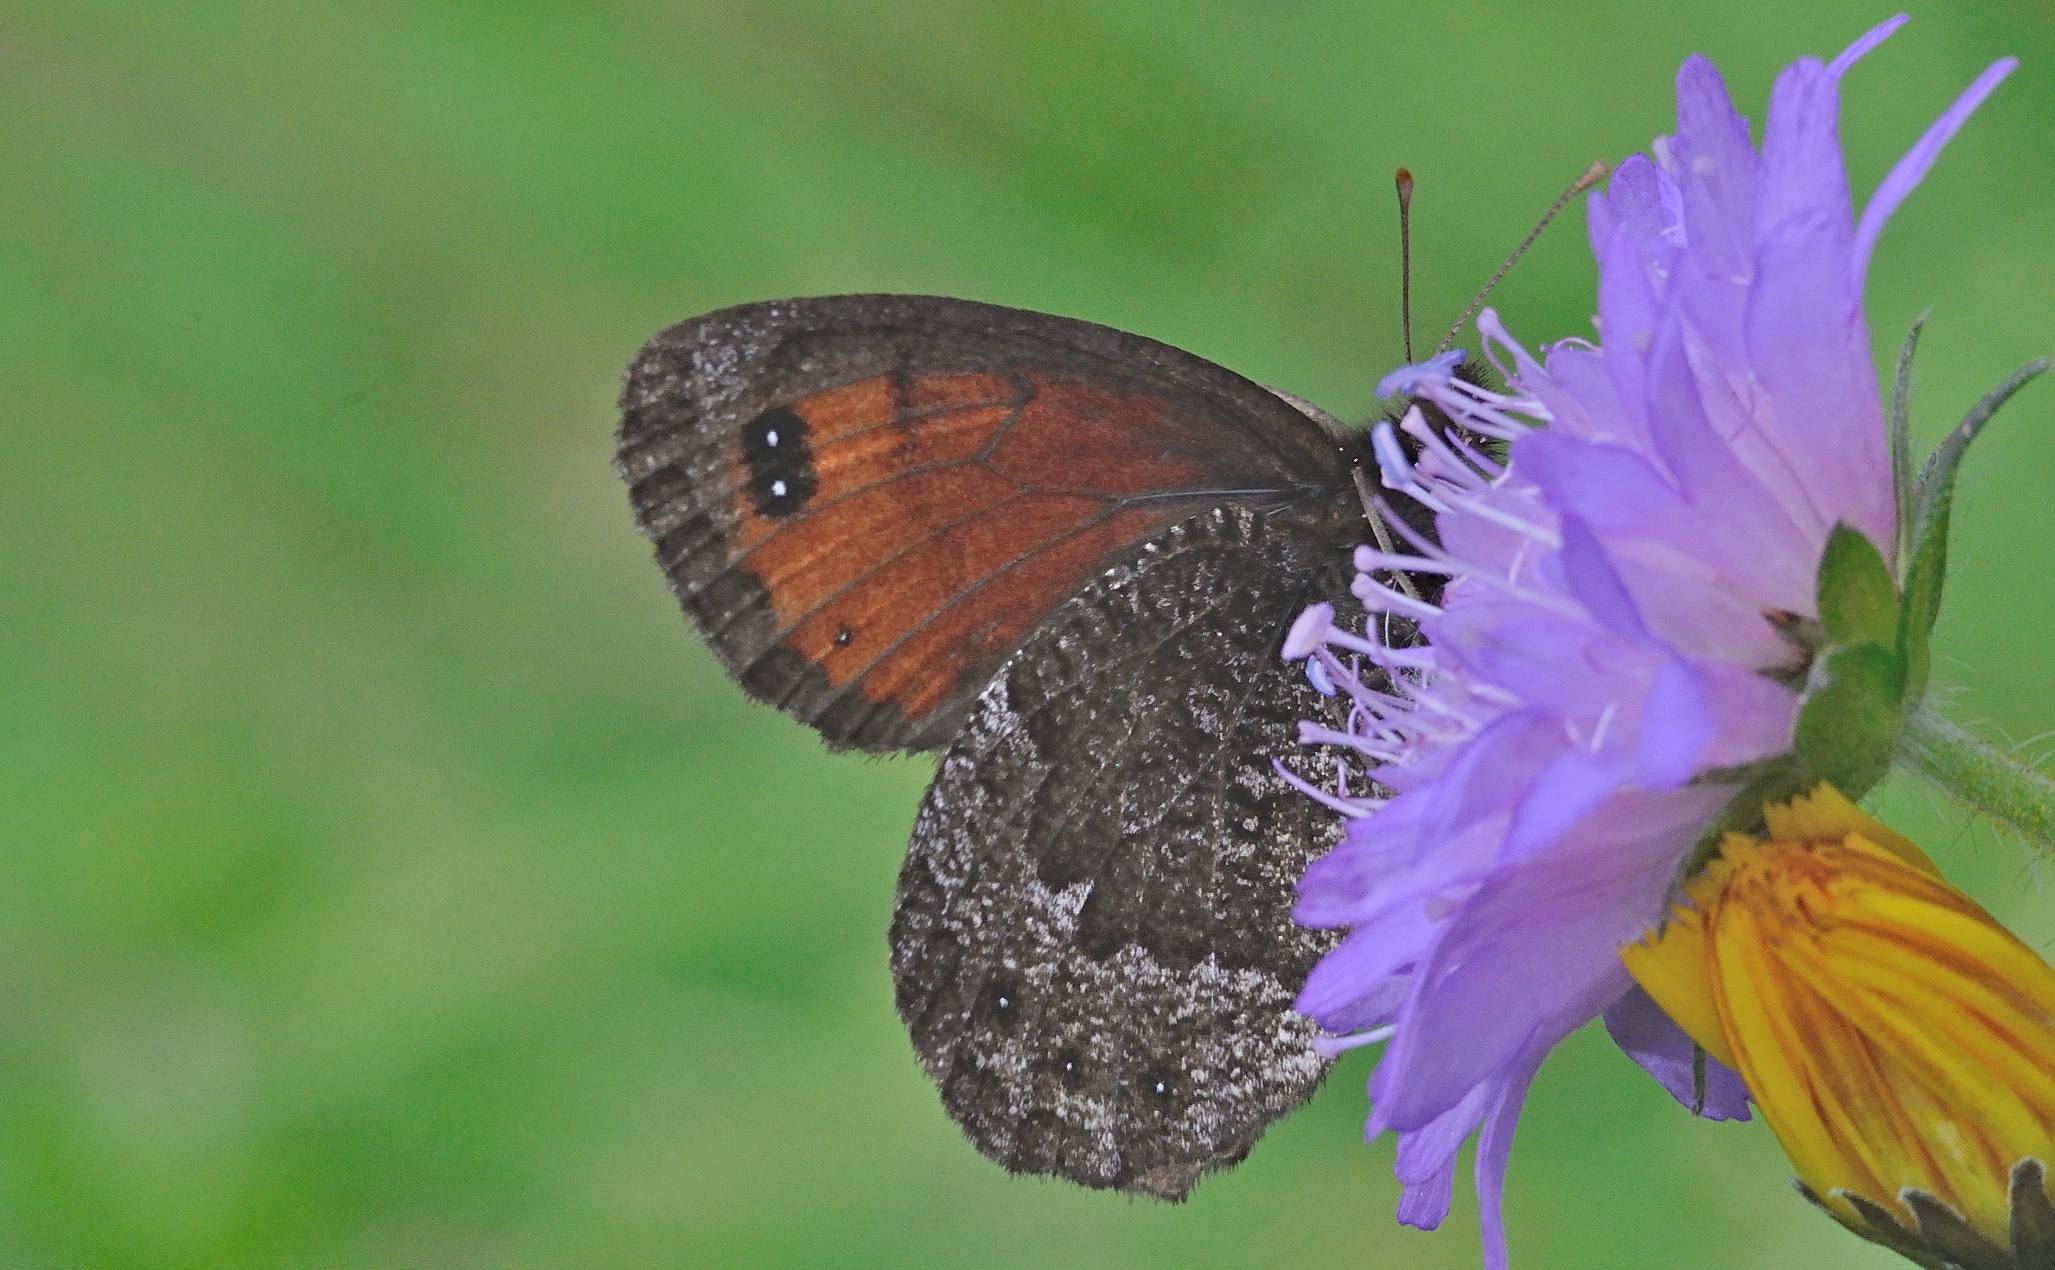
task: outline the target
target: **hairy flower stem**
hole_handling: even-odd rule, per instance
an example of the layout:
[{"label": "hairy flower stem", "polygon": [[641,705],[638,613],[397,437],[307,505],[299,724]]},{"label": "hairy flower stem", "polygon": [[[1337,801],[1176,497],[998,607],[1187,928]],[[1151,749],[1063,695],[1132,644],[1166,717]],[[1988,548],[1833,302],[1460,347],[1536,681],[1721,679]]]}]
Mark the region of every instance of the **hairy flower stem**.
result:
[{"label": "hairy flower stem", "polygon": [[1922,709],[1912,712],[1900,740],[1900,754],[1906,764],[1964,808],[1989,820],[2042,852],[2055,852],[2055,780],[1931,711]]}]

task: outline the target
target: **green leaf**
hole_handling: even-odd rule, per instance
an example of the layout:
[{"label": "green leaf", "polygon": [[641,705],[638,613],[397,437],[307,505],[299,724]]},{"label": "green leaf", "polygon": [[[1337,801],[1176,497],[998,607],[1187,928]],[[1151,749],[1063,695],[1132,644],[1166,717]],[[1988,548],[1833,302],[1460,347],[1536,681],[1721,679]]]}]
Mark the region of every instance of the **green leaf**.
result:
[{"label": "green leaf", "polygon": [[[1931,667],[1931,631],[1938,617],[1944,584],[1954,485],[1965,450],[1999,409],[2025,384],[2049,369],[2050,361],[2043,357],[2025,365],[1988,393],[1924,461],[1915,487],[1911,535],[1911,558],[1905,569],[1897,648],[1905,670],[1907,708],[1922,700]],[[1906,532],[1901,514],[1901,537]]]},{"label": "green leaf", "polygon": [[1877,546],[1844,522],[1833,528],[1821,560],[1817,582],[1817,599],[1823,634],[1830,645],[1870,642],[1894,650],[1898,643],[1899,599],[1890,570]]},{"label": "green leaf", "polygon": [[1860,799],[1881,780],[1889,767],[1903,727],[1904,665],[1894,650],[1874,643],[1861,643],[1830,650],[1814,667],[1814,681],[1824,680],[1801,705],[1796,728],[1796,750],[1811,773],[1831,783],[1850,800]]},{"label": "green leaf", "polygon": [[1981,399],[1922,464],[1915,486],[1914,499],[1914,532],[1916,540],[1925,540],[1925,524],[1952,499],[1952,492],[1960,462],[1969,445],[1996,413],[2020,388],[2050,368],[2049,358],[2039,358],[2024,365]]},{"label": "green leaf", "polygon": [[1928,314],[1923,312],[1913,323],[1900,350],[1895,371],[1889,430],[1897,540],[1894,546],[1894,558],[1902,575],[1908,565],[1913,541],[1914,511],[1910,413],[1911,376],[1915,352]]},{"label": "green leaf", "polygon": [[1944,581],[1952,499],[1944,498],[1922,527],[1922,534],[1906,573],[1899,628],[1898,651],[1905,668],[1905,709],[1916,707],[1923,698],[1931,667],[1931,631],[1938,617]]}]

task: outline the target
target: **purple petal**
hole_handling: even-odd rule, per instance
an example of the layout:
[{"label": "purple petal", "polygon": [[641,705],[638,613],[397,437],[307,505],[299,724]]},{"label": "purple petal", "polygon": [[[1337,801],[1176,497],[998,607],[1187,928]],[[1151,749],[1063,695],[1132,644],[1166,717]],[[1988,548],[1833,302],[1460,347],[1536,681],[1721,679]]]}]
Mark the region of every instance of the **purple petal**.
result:
[{"label": "purple petal", "polygon": [[1714,727],[1698,760],[1702,768],[1734,767],[1766,759],[1790,750],[1799,700],[1793,691],[1750,668],[1712,662],[1699,662],[1694,668],[1703,683],[1706,697],[1714,706]]},{"label": "purple petal", "polygon": [[[1762,408],[1779,450],[1812,498],[1809,529],[1821,546],[1833,523],[1846,522],[1877,544],[1894,542],[1895,505],[1881,399],[1849,259],[1851,228],[1835,214],[1822,213],[1784,220],[1758,244],[1758,276],[1749,298],[1745,333],[1758,383],[1765,392]],[[1817,547],[1802,568],[1808,579],[1817,567]]]},{"label": "purple petal", "polygon": [[1530,1055],[1507,1079],[1485,1121],[1476,1154],[1475,1166],[1485,1270],[1510,1270],[1503,1211],[1503,1191],[1512,1140],[1524,1098],[1549,1046],[1530,1047]]},{"label": "purple petal", "polygon": [[1427,1125],[1405,1134],[1398,1148],[1395,1165],[1395,1175],[1401,1182],[1410,1183],[1425,1180],[1455,1157],[1463,1143],[1477,1127],[1488,1108],[1492,1091],[1489,1085],[1479,1085],[1455,1105]]},{"label": "purple petal", "polygon": [[1299,924],[1319,928],[1348,924],[1371,915],[1366,910],[1391,875],[1412,863],[1418,840],[1417,831],[1421,815],[1432,804],[1425,794],[1401,795],[1372,816],[1351,821],[1341,844],[1309,865],[1297,885],[1299,899],[1292,915]]},{"label": "purple petal", "polygon": [[1631,984],[1615,949],[1640,935],[1660,915],[1671,876],[1707,821],[1735,792],[1731,785],[1696,785],[1670,791],[1622,791],[1577,825],[1564,847],[1500,872],[1455,913],[1419,966],[1398,1029],[1378,1068],[1376,1123],[1405,1130],[1423,1127],[1480,1084],[1503,1077],[1530,1043],[1546,1048],[1596,1014]]},{"label": "purple petal", "polygon": [[1657,335],[1647,367],[1647,413],[1653,442],[1685,500],[1699,513],[1693,518],[1700,540],[1691,550],[1732,578],[1748,580],[1752,596],[1766,607],[1810,614],[1820,545],[1826,534],[1805,535],[1709,422],[1687,352],[1681,322],[1673,312]]},{"label": "purple petal", "polygon": [[1872,252],[1888,218],[1928,173],[1944,147],[1980,105],[2019,64],[2016,58],[2006,57],[1989,66],[1926,131],[1916,144],[1898,161],[1874,193],[1862,214],[1853,243],[1852,278],[1859,293]]},{"label": "purple petal", "polygon": [[1424,1230],[1435,1230],[1446,1217],[1451,1205],[1453,1183],[1457,1161],[1452,1153],[1434,1174],[1413,1182],[1406,1182],[1397,1209],[1396,1218],[1402,1224]]},{"label": "purple petal", "polygon": [[1638,154],[1622,161],[1608,183],[1606,207],[1618,231],[1624,231],[1646,259],[1654,261],[1669,253],[1664,240],[1671,224],[1666,211],[1661,175],[1652,162]]},{"label": "purple petal", "polygon": [[1586,197],[1587,217],[1587,234],[1594,256],[1602,257],[1605,246],[1609,243],[1617,227],[1617,219],[1612,212],[1607,191],[1594,188]]},{"label": "purple petal", "polygon": [[1766,125],[1761,160],[1762,185],[1756,211],[1755,232],[1758,237],[1790,218],[1824,215],[1843,219],[1852,225],[1853,218],[1838,131],[1838,83],[1817,60],[1803,59],[1785,70],[1775,83]]},{"label": "purple petal", "polygon": [[1743,277],[1714,274],[1707,261],[1693,253],[1679,260],[1667,294],[1681,308],[1696,337],[1709,352],[1711,364],[1722,367],[1745,367],[1747,363],[1743,327],[1748,287],[1753,270],[1753,241],[1749,244],[1750,262]]},{"label": "purple petal", "polygon": [[1455,839],[1482,820],[1511,812],[1529,783],[1561,747],[1560,733],[1547,720],[1526,713],[1508,715],[1493,723],[1473,740],[1456,763],[1433,788],[1432,800],[1421,821],[1420,840],[1427,849]]},{"label": "purple petal", "polygon": [[1434,1229],[1447,1215],[1458,1152],[1464,1141],[1475,1131],[1490,1104],[1492,1087],[1480,1086],[1425,1127],[1401,1135],[1393,1173],[1406,1189],[1399,1208],[1399,1221],[1423,1229]]},{"label": "purple petal", "polygon": [[1679,521],[1689,521],[1690,508],[1648,458],[1621,444],[1580,442],[1549,430],[1533,432],[1514,441],[1513,453],[1521,471],[1539,486],[1550,505],[1564,516],[1575,516],[1589,523],[1603,538],[1652,537],[1683,549],[1695,534],[1673,532]]},{"label": "purple petal", "polygon": [[1708,60],[1695,55],[1684,63],[1677,77],[1678,129],[1672,145],[1691,253],[1712,276],[1745,281],[1751,270],[1758,160],[1750,141],[1748,123],[1735,111],[1721,76]]},{"label": "purple petal", "polygon": [[1644,355],[1653,337],[1659,309],[1639,252],[1628,233],[1623,229],[1616,231],[1600,261],[1599,302],[1599,324],[1604,343],[1604,361],[1622,409],[1623,420],[1636,438],[1648,436],[1645,415]]},{"label": "purple petal", "polygon": [[1582,518],[1565,514],[1559,527],[1562,538],[1561,558],[1564,575],[1572,595],[1605,630],[1624,640],[1636,643],[1647,642],[1649,635],[1633,602],[1598,541]]},{"label": "purple petal", "polygon": [[1830,63],[1828,69],[1829,75],[1838,79],[1859,60],[1872,51],[1909,20],[1908,15],[1899,14],[1878,25],[1860,37]]},{"label": "purple petal", "polygon": [[1294,1009],[1311,1017],[1329,1032],[1343,1033],[1376,1024],[1364,1017],[1362,1002],[1375,994],[1389,976],[1411,965],[1428,943],[1435,926],[1423,899],[1395,905],[1378,919],[1361,924],[1315,966],[1294,1003]]},{"label": "purple petal", "polygon": [[1440,788],[1401,795],[1374,816],[1353,821],[1342,845],[1310,865],[1300,882],[1293,920],[1314,928],[1380,921],[1393,906],[1439,896],[1450,900],[1468,893],[1496,853],[1506,815],[1495,804],[1508,801],[1552,750],[1524,756],[1516,729],[1496,729],[1495,742],[1475,754],[1474,771],[1486,780],[1512,778],[1512,791],[1502,794],[1487,785],[1469,808],[1457,808],[1462,827],[1452,832],[1423,831],[1434,816],[1444,796]]},{"label": "purple petal", "polygon": [[1548,432],[1565,432],[1580,439],[1622,440],[1634,434],[1626,422],[1601,354],[1588,347],[1560,344],[1548,351],[1545,372],[1528,361],[1520,368],[1523,381],[1554,417]]},{"label": "purple petal", "polygon": [[1507,835],[1502,855],[1509,863],[1527,859],[1540,849],[1557,841],[1568,829],[1626,784],[1632,777],[1631,768],[1617,760],[1603,758],[1581,749],[1569,749],[1558,756],[1534,781]]},{"label": "purple petal", "polygon": [[[1520,697],[1528,709],[1522,713],[1546,717],[1540,725],[1547,742],[1537,742],[1532,754],[1545,757],[1562,748],[1568,734],[1556,723],[1565,718],[1595,726],[1611,700],[1638,695],[1648,676],[1653,674],[1659,650],[1620,641],[1581,619],[1553,614],[1538,614],[1525,605],[1478,602],[1450,612],[1429,625],[1438,641],[1468,641],[1451,650],[1446,662],[1475,682],[1498,686]],[[1560,563],[1548,559],[1536,572],[1560,576]]]},{"label": "purple petal", "polygon": [[[1620,1049],[1650,1075],[1685,1108],[1694,1107],[1696,1092],[1693,1065],[1694,1043],[1645,991],[1636,985],[1603,1013],[1606,1029]],[[1709,1055],[1705,1059],[1704,1118],[1718,1121],[1751,1119],[1747,1088],[1737,1073]]]},{"label": "purple petal", "polygon": [[1652,683],[1643,709],[1636,762],[1638,782],[1650,788],[1668,788],[1683,784],[1698,772],[1704,751],[1715,730],[1714,710],[1704,683],[1696,670],[1681,658],[1669,657]]},{"label": "purple petal", "polygon": [[[1410,973],[1395,973],[1358,995],[1352,1002],[1333,1011],[1322,1027],[1342,1037],[1357,1031],[1384,1026],[1394,1020],[1408,993],[1410,986]],[[1322,1040],[1316,1037],[1315,1048],[1321,1050]],[[1355,1045],[1344,1045],[1344,1049]]]},{"label": "purple petal", "polygon": [[1794,650],[1763,617],[1759,608],[1722,585],[1721,579],[1697,560],[1667,554],[1658,560],[1615,558],[1621,577],[1653,635],[1683,655],[1704,659],[1716,659],[1753,672],[1790,662]]}]

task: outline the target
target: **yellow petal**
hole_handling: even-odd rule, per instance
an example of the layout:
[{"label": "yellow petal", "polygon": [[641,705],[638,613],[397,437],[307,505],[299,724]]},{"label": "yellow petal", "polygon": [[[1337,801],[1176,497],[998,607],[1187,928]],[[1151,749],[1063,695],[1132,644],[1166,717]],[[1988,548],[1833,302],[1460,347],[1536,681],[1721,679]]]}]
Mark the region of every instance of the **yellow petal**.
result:
[{"label": "yellow petal", "polygon": [[1698,912],[1681,908],[1660,934],[1621,950],[1620,956],[1630,974],[1698,1046],[1730,1068],[1734,1064],[1713,1003],[1703,923]]},{"label": "yellow petal", "polygon": [[1765,806],[1769,841],[1798,841],[1810,839],[1840,839],[1856,833],[1931,876],[1940,877],[1938,869],[1919,847],[1909,839],[1865,814],[1830,784],[1821,781],[1809,794],[1799,796],[1788,803]]},{"label": "yellow petal", "polygon": [[1867,816],[1824,784],[1805,797],[1765,809],[1766,840],[1729,835],[1718,858],[1686,887],[1693,906],[1620,956],[1630,973],[1699,1044],[1738,1072],[1806,1184],[1849,1219],[1855,1210],[1830,1192],[1843,1189],[1912,1217],[1897,1197],[1908,1186],[1934,1194],[2001,1246],[2009,1244],[2008,1173],[2023,1156],[2055,1160],[2055,969],[1944,880],[1917,846]]}]

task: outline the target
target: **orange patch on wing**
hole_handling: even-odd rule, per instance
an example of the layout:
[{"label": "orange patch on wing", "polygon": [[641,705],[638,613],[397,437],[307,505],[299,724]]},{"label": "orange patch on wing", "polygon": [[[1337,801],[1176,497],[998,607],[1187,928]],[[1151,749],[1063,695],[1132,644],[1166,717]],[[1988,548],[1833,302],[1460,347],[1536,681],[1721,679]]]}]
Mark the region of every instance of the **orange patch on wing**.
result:
[{"label": "orange patch on wing", "polygon": [[[1035,393],[1018,422],[999,443],[991,460],[993,466],[1026,483],[1047,488],[1088,490],[1113,495],[1208,487],[1209,460],[1218,457],[1192,447],[1193,423],[1175,418],[1167,401],[1146,395],[1115,393],[1085,382],[1035,376]],[[1091,455],[1088,466],[1078,463],[1081,453]]]},{"label": "orange patch on wing", "polygon": [[900,407],[896,385],[890,376],[878,376],[824,391],[791,404],[790,408],[808,423],[808,442],[817,451],[847,433],[889,422],[897,416]]},{"label": "orange patch on wing", "polygon": [[[838,594],[799,622],[785,641],[790,648],[822,664],[832,685],[845,682],[946,606],[978,588],[988,577],[1072,532],[1103,509],[1097,504],[1070,496],[1020,496],[989,506],[980,513],[941,529],[886,559],[870,560],[860,584]],[[1003,624],[1025,630],[1057,597],[1044,596],[1039,603]],[[843,629],[851,632],[848,640],[837,643]]]},{"label": "orange patch on wing", "polygon": [[991,675],[1006,652],[1020,643],[1054,603],[1074,592],[1106,562],[1110,553],[1125,543],[1160,526],[1167,518],[1153,512],[1131,511],[1112,516],[1061,539],[1045,543],[1034,552],[986,575],[977,588],[894,636],[899,642],[861,674],[856,690],[873,702],[890,702],[908,717],[918,717],[942,703],[971,676],[980,682]]},{"label": "orange patch on wing", "polygon": [[1009,405],[951,409],[853,435],[830,446],[817,447],[813,453],[819,488],[810,504],[815,505],[937,465],[975,459],[1013,412]]},{"label": "orange patch on wing", "polygon": [[1006,376],[982,373],[933,374],[917,377],[907,386],[904,398],[904,408],[909,411],[931,410],[940,407],[960,407],[1011,403],[1019,391],[1016,381]]},{"label": "orange patch on wing", "polygon": [[[755,574],[766,586],[781,627],[788,626],[870,574],[882,562],[943,532],[949,525],[975,517],[1019,495],[1017,484],[979,465],[964,465],[925,472],[859,492],[822,508],[755,547],[735,563]],[[1097,509],[1095,504],[1077,515],[1079,519]]]},{"label": "orange patch on wing", "polygon": [[745,487],[737,489],[729,560],[764,583],[785,647],[823,669],[829,683],[915,719],[938,707],[974,677],[981,681],[1054,608],[1105,565],[1117,549],[1161,530],[1191,511],[1190,503],[1161,497],[1118,509],[1122,496],[1208,490],[1220,452],[1198,444],[1213,433],[1203,418],[1180,418],[1165,399],[1044,374],[1020,377],[967,373],[926,375],[904,382],[883,375],[816,394],[788,406],[805,422],[815,488],[803,505],[781,518],[758,514]]},{"label": "orange patch on wing", "polygon": [[[770,518],[758,512],[747,485],[738,481],[732,503],[735,528],[729,546],[732,557],[740,558],[761,542],[790,530],[819,535],[823,528],[806,523],[813,510],[871,487],[940,465],[975,459],[1014,415],[1015,384],[1001,377],[981,375],[930,375],[913,381],[902,400],[891,377],[879,376],[805,398],[788,407],[808,425],[805,438],[817,484],[805,503],[792,515]],[[738,437],[733,462],[740,471],[744,462]]]}]

